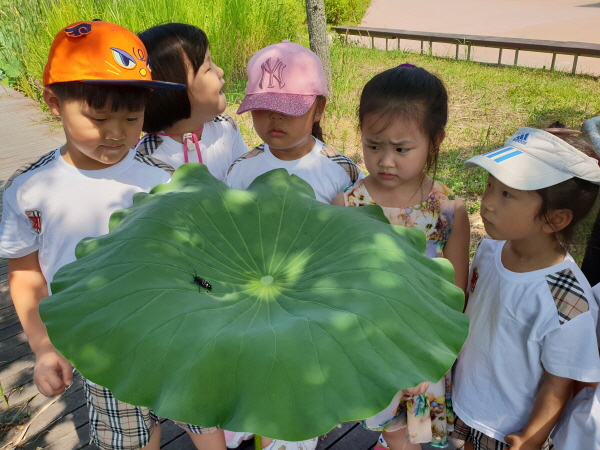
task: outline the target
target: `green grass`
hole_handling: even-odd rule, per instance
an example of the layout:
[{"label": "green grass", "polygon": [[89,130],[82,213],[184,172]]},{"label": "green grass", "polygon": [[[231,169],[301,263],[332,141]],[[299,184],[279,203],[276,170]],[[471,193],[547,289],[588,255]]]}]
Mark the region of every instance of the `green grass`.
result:
[{"label": "green grass", "polygon": [[356,25],[360,23],[365,13],[371,2],[371,0],[324,0],[327,23],[334,25]]},{"label": "green grass", "polygon": [[[358,132],[356,132],[358,100],[363,86],[374,74],[408,61],[440,76],[449,91],[450,112],[446,139],[443,144],[439,163],[438,176],[452,188],[466,196],[477,195],[481,190],[483,177],[470,169],[464,170],[461,165],[468,157],[502,146],[506,139],[522,126],[542,128],[558,120],[573,128],[580,128],[583,121],[600,113],[600,84],[596,78],[528,68],[487,66],[472,62],[452,60],[400,51],[385,51],[346,45],[336,42],[332,48],[332,64],[334,72],[334,93],[330,96],[325,129],[329,139],[334,146],[343,147],[346,152],[355,153],[359,150]],[[343,122],[350,128],[343,143],[336,137],[344,129]]]},{"label": "green grass", "polygon": [[[333,76],[333,91],[328,97],[328,106],[323,125],[327,142],[362,165],[356,114],[361,89],[372,76],[386,69],[408,61],[437,74],[446,83],[450,98],[450,114],[446,137],[439,159],[437,177],[465,200],[477,234],[479,198],[484,186],[485,174],[482,170],[464,169],[463,162],[470,157],[501,146],[507,138],[522,126],[545,127],[557,120],[578,129],[584,120],[600,114],[600,82],[592,77],[535,69],[490,66],[395,50],[391,51],[363,48],[343,43],[341,36],[335,36],[331,51]],[[41,101],[41,90],[35,81],[40,80],[50,44],[56,32],[66,24],[83,19],[99,18],[121,24],[136,33],[156,24],[176,21],[194,24],[205,30],[209,36],[213,57],[224,69],[227,83],[225,87],[231,105],[228,110],[234,116],[236,105],[243,99],[245,70],[248,59],[260,48],[287,38],[307,46],[304,0],[229,0],[193,2],[186,0],[0,0],[0,80],[6,71],[21,73],[9,80],[26,95]],[[370,0],[328,0],[330,16],[336,7],[344,6],[345,16],[329,17],[329,22],[358,23]],[[253,131],[249,114],[236,116],[249,147],[260,142]]]},{"label": "green grass", "polygon": [[[405,62],[421,66],[439,76],[445,82],[450,98],[450,112],[446,139],[442,146],[438,164],[437,178],[456,192],[465,202],[471,217],[474,247],[483,234],[483,227],[478,214],[480,198],[488,174],[481,169],[467,169],[462,165],[467,158],[502,146],[507,138],[523,126],[542,128],[557,120],[579,130],[583,121],[600,114],[600,84],[597,78],[566,73],[516,67],[497,67],[394,50],[387,51],[344,45],[340,39],[335,39],[332,47],[333,93],[328,96],[328,106],[322,123],[327,143],[351,157],[363,167],[359,133],[357,129],[357,111],[360,93],[365,83],[377,73]],[[253,132],[249,115],[236,116],[249,145],[259,144],[259,140]],[[586,233],[584,225],[581,237],[575,240],[577,248],[576,255],[581,254]],[[234,115],[235,105],[228,110]]]},{"label": "green grass", "polygon": [[40,89],[36,82],[40,81],[50,45],[56,33],[63,27],[73,22],[98,18],[119,24],[137,33],[157,24],[172,22],[182,22],[198,26],[206,32],[209,38],[214,59],[224,70],[230,80],[244,79],[246,63],[255,52],[261,48],[284,39],[297,41],[305,38],[305,11],[303,0],[229,0],[207,1],[171,0],[0,0],[0,71],[17,70],[19,75],[11,77],[11,83],[27,95],[40,101]]}]

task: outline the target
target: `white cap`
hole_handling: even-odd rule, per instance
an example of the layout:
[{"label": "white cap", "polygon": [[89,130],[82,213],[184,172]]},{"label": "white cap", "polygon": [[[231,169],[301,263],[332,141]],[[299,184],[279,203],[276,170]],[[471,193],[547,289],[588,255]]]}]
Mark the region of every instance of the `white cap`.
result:
[{"label": "white cap", "polygon": [[504,147],[471,158],[464,163],[466,167],[480,166],[501,182],[512,188],[522,190],[536,190],[555,185],[575,177],[600,185],[600,168],[597,160],[588,156],[559,138],[542,130],[524,127],[507,140]]}]

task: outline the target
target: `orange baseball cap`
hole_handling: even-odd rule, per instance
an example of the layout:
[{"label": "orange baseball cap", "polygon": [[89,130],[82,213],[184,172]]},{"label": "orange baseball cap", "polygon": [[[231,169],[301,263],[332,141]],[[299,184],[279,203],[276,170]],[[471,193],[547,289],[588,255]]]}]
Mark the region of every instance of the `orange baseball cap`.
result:
[{"label": "orange baseball cap", "polygon": [[186,89],[185,85],[176,83],[153,81],[151,76],[146,49],[142,42],[134,33],[116,24],[98,20],[76,22],[60,30],[52,43],[43,76],[43,83],[46,87],[55,83],[77,81],[94,84],[121,85],[135,86],[160,91]]}]

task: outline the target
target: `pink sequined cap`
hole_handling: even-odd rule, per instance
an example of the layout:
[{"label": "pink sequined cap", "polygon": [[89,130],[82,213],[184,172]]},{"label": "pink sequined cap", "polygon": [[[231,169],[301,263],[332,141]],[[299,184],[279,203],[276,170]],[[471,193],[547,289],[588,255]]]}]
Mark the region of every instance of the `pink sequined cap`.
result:
[{"label": "pink sequined cap", "polygon": [[246,90],[246,95],[236,114],[241,114],[250,110],[270,110],[293,116],[301,116],[309,110],[318,95],[327,95],[327,85],[323,68],[319,57],[308,49],[300,45],[285,40],[280,43],[269,46],[256,53],[249,62],[247,71],[248,79]]}]

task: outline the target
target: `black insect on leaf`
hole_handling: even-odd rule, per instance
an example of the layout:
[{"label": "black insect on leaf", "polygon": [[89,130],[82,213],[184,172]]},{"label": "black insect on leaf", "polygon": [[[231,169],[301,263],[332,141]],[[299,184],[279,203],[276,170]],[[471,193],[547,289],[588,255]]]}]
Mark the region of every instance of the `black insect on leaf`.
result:
[{"label": "black insect on leaf", "polygon": [[200,291],[200,287],[204,288],[208,291],[212,290],[212,288],[211,284],[204,279],[198,276],[196,271],[194,267],[192,266],[191,266],[194,272],[193,280],[190,284],[196,284],[200,286],[199,289],[199,293]]}]

